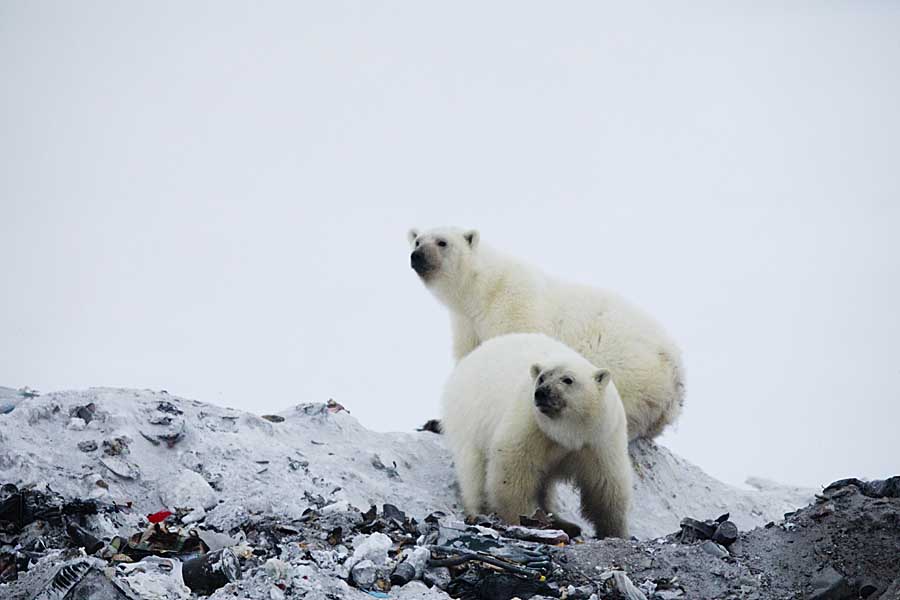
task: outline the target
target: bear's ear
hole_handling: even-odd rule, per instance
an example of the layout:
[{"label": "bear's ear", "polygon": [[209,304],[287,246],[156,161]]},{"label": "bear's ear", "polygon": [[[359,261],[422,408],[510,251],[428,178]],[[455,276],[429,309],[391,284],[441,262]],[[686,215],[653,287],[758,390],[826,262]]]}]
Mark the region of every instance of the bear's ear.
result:
[{"label": "bear's ear", "polygon": [[533,364],[530,369],[530,372],[532,379],[537,379],[543,370],[540,364]]},{"label": "bear's ear", "polygon": [[601,390],[605,388],[608,384],[611,379],[611,375],[609,371],[605,369],[600,369],[595,372],[594,377],[595,382]]},{"label": "bear's ear", "polygon": [[410,229],[408,232],[408,238],[409,242],[411,245],[415,243],[415,241],[419,235],[419,231],[416,229]]},{"label": "bear's ear", "polygon": [[473,249],[477,247],[480,237],[478,230],[469,230],[463,234],[464,239],[465,239],[469,246],[469,247]]}]

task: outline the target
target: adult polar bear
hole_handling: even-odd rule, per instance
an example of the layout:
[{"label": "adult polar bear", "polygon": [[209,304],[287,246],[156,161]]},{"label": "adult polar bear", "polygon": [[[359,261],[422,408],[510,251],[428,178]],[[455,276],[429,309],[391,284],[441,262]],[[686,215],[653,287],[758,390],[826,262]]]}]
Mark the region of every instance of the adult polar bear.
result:
[{"label": "adult polar bear", "polygon": [[656,321],[615,294],[591,287],[558,281],[535,268],[480,243],[478,231],[453,228],[438,228],[423,232],[411,230],[408,237],[412,246],[411,265],[429,290],[450,310],[453,335],[453,352],[457,362],[484,341],[508,333],[542,333],[562,341],[594,364],[610,370],[624,405],[628,422],[629,439],[656,437],[678,417],[684,399],[684,379],[680,351]]}]

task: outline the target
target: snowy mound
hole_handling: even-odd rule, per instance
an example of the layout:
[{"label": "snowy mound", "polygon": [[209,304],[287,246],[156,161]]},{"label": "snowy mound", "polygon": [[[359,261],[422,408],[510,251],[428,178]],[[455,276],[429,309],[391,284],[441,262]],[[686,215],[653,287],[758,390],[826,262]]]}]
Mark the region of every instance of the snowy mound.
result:
[{"label": "snowy mound", "polygon": [[[374,504],[393,503],[419,518],[437,510],[461,516],[450,456],[440,436],[430,433],[378,433],[367,430],[338,405],[304,404],[267,418],[157,392],[106,388],[48,394],[23,400],[9,414],[0,414],[0,482],[47,485],[64,496],[130,503],[144,515],[163,509],[204,507],[206,522],[226,530],[248,513],[268,513],[288,519],[298,518],[314,503],[339,510],[351,505],[363,510]],[[754,490],[742,490],[723,484],[664,448],[645,441],[632,446],[636,477],[631,532],[642,539],[676,532],[684,515],[715,515],[727,511],[742,530],[774,520],[812,499],[810,491],[756,481]],[[563,504],[571,514],[577,514],[576,496],[568,489],[563,495]]]}]

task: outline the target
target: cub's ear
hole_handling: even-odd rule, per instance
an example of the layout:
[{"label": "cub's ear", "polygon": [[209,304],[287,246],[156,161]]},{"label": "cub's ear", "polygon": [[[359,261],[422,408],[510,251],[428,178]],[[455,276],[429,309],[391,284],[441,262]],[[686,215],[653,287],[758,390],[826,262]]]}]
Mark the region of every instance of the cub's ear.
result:
[{"label": "cub's ear", "polygon": [[472,249],[476,248],[478,244],[480,239],[480,233],[476,230],[469,230],[463,234],[464,238],[468,244]]},{"label": "cub's ear", "polygon": [[606,369],[600,369],[595,372],[594,377],[595,382],[601,390],[605,388],[611,380],[611,376],[610,372]]},{"label": "cub's ear", "polygon": [[541,365],[537,364],[533,364],[530,369],[530,372],[532,379],[536,380],[539,376],[543,369],[542,369]]},{"label": "cub's ear", "polygon": [[414,244],[416,239],[419,235],[419,231],[416,229],[410,229],[408,232],[408,239],[410,244]]}]

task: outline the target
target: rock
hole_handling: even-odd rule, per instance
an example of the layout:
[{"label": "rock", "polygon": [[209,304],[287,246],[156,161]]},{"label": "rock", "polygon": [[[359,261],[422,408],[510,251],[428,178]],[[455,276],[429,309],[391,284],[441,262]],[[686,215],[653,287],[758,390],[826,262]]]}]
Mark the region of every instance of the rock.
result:
[{"label": "rock", "polygon": [[280,423],[285,421],[284,417],[277,415],[266,414],[268,415],[262,415],[261,418],[274,423]]},{"label": "rock", "polygon": [[375,582],[377,571],[373,561],[366,559],[357,563],[351,568],[350,575],[353,582],[360,588],[366,589],[372,586]]},{"label": "rock", "polygon": [[706,553],[717,558],[724,558],[729,556],[729,552],[722,546],[710,540],[706,540],[700,544],[700,548]]}]

